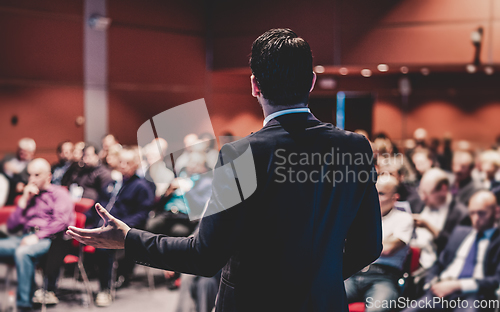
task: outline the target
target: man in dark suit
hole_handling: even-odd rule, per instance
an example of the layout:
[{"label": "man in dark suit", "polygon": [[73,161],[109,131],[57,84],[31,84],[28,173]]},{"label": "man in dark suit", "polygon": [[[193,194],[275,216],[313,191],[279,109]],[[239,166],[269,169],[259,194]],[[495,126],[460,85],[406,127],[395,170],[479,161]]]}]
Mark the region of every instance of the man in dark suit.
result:
[{"label": "man in dark suit", "polygon": [[[214,174],[212,195],[197,231],[191,237],[169,237],[129,228],[97,205],[96,209],[102,216],[107,226],[91,230],[84,230],[71,227],[68,233],[82,242],[104,248],[125,248],[126,255],[134,258],[140,263],[169,270],[211,277],[223,268],[215,311],[348,311],[344,280],[379,257],[382,249],[381,215],[375,182],[376,178],[370,143],[363,136],[338,129],[315,118],[307,108],[308,96],[315,83],[315,75],[312,69],[312,54],[307,42],[288,29],[272,29],[256,39],[252,47],[251,65],[252,73],[251,80],[252,94],[261,105],[265,116],[264,128],[244,139],[223,146]],[[238,162],[247,156],[250,149],[254,161],[255,179],[251,177],[249,166],[241,166]],[[256,190],[252,193],[242,186],[256,184]]]},{"label": "man in dark suit", "polygon": [[[416,311],[439,310],[453,311],[453,305],[458,303],[458,299],[462,300],[460,311],[481,311],[486,310],[484,304],[480,306],[479,300],[487,300],[496,298],[495,292],[499,285],[500,279],[500,239],[499,230],[496,222],[499,216],[499,211],[494,194],[488,191],[479,191],[471,197],[469,205],[469,213],[472,226],[457,226],[450,237],[448,243],[437,261],[432,267],[426,277],[426,283],[424,287],[428,292],[418,301],[425,302],[437,302],[430,307],[405,309],[405,312]],[[433,299],[435,296],[444,300]]]}]

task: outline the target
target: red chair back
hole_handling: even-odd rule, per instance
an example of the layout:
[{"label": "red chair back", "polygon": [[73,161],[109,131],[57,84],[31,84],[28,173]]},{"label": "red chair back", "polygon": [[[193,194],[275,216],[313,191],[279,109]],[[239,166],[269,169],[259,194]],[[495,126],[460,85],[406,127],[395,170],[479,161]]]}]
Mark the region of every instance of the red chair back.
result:
[{"label": "red chair back", "polygon": [[94,200],[85,198],[81,198],[78,202],[75,202],[75,211],[80,213],[84,213],[94,206]]},{"label": "red chair back", "polygon": [[[84,213],[78,212],[75,211],[75,227],[79,228],[83,228],[85,227],[86,217]],[[73,239],[73,243],[72,241],[74,247],[78,247],[79,246],[79,242],[77,240]]]},{"label": "red chair back", "polygon": [[410,247],[411,249],[411,258],[410,269],[410,273],[412,273],[416,271],[419,267],[419,262],[420,254],[421,252],[419,248],[415,247]]}]

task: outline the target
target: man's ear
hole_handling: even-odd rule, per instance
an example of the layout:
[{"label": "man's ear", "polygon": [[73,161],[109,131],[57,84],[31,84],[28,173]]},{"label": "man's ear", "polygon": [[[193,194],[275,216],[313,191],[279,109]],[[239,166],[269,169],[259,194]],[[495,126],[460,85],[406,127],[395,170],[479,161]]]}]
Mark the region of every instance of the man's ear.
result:
[{"label": "man's ear", "polygon": [[309,92],[312,92],[314,88],[317,77],[317,76],[315,72],[313,72],[313,75],[312,84]]},{"label": "man's ear", "polygon": [[254,75],[251,75],[251,84],[252,96],[254,97],[258,97],[261,93],[261,92],[256,79]]}]

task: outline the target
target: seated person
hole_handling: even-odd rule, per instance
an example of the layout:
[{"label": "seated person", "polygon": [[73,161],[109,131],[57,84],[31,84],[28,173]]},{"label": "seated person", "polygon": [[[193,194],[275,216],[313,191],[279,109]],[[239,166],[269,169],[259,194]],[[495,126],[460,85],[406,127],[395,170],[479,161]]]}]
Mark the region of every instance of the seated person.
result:
[{"label": "seated person", "polygon": [[411,161],[413,162],[416,172],[416,185],[418,186],[422,177],[423,177],[424,173],[435,166],[433,155],[429,150],[425,148],[417,149],[411,156]]},{"label": "seated person", "polygon": [[492,191],[495,195],[497,199],[497,204],[500,204],[500,182],[496,178],[499,171],[500,165],[500,153],[494,150],[488,150],[480,154],[480,165],[481,171],[484,175],[483,187],[488,190]]},{"label": "seated person", "polygon": [[[379,196],[382,218],[383,244],[383,250],[380,257],[375,262],[359,272],[355,274],[345,281],[345,286],[347,298],[349,302],[364,301],[370,296],[374,301],[391,300],[397,300],[399,293],[399,288],[398,281],[402,274],[403,264],[408,253],[408,244],[412,236],[413,230],[413,220],[411,214],[397,210],[394,206],[399,196],[397,193],[398,181],[391,175],[386,174],[379,177],[376,185]],[[366,311],[373,311],[373,308],[367,305]],[[383,309],[377,308],[376,311],[388,311],[391,309]]]},{"label": "seated person", "polygon": [[83,167],[73,167],[68,170],[63,177],[62,181],[62,185],[69,187],[73,184],[75,184],[83,188],[83,198],[88,198],[97,201],[99,194],[105,185],[106,187],[111,181],[112,183],[111,171],[106,167],[100,163],[97,147],[87,144],[83,150]]},{"label": "seated person", "polygon": [[23,138],[18,143],[18,149],[16,155],[6,155],[0,163],[0,173],[3,173],[9,182],[9,193],[6,201],[6,205],[13,205],[17,195],[23,193],[23,188],[28,182],[29,175],[27,171],[27,164],[33,159],[36,149],[36,144],[34,140],[30,138]]},{"label": "seated person", "polygon": [[47,253],[51,244],[51,238],[63,231],[70,225],[74,225],[74,207],[67,189],[51,184],[51,166],[45,159],[37,158],[28,164],[29,180],[18,203],[17,209],[12,213],[8,220],[7,225],[9,232],[16,232],[22,229],[23,235],[0,239],[0,259],[13,259],[16,265],[18,281],[17,294],[17,303],[18,311],[29,310],[32,306],[35,265],[43,255]]},{"label": "seated person", "polygon": [[[441,254],[438,261],[432,266],[427,276],[425,285],[426,293],[419,301],[433,301],[433,297],[440,297],[448,301],[461,299],[461,306],[468,306],[467,311],[482,311],[486,309],[477,308],[474,304],[474,300],[487,300],[496,299],[495,293],[499,285],[500,279],[500,236],[496,221],[500,215],[495,196],[490,191],[479,191],[471,197],[468,210],[470,215],[472,226],[457,226],[451,235],[445,248]],[[451,311],[454,310],[439,303],[432,306],[432,310]],[[417,308],[404,309],[405,312],[426,310]]]},{"label": "seated person", "polygon": [[52,166],[52,184],[61,185],[62,178],[73,162],[72,163],[74,146],[70,141],[62,141],[57,147],[57,152],[58,162]]},{"label": "seated person", "polygon": [[156,211],[153,217],[149,219],[146,226],[146,230],[158,234],[163,234],[171,236],[188,236],[194,229],[195,224],[189,221],[188,215],[190,212],[201,211],[211,196],[211,191],[213,175],[207,170],[205,154],[197,152],[191,152],[188,159],[185,170],[180,173],[180,179],[175,179],[170,185],[165,194],[158,203]]},{"label": "seated person", "polygon": [[453,199],[449,191],[449,183],[448,176],[443,170],[436,168],[431,168],[423,176],[420,183],[419,193],[423,202],[419,207],[412,207],[413,211],[413,216],[416,228],[416,238],[412,240],[411,245],[421,249],[420,261],[421,273],[425,275],[425,270],[431,267],[446,244],[450,234],[457,225],[464,221],[467,216],[467,208],[463,205]]},{"label": "seated person", "polygon": [[404,182],[403,165],[405,159],[401,157],[389,157],[381,159],[379,166],[379,174],[387,173],[393,176],[398,180],[399,184],[397,192],[399,196],[398,202],[407,202],[410,207],[414,207],[413,209],[422,205],[422,201],[415,186],[405,181]]},{"label": "seated person", "polygon": [[[109,183],[104,188],[98,202],[109,211],[118,217],[131,227],[138,228],[144,228],[149,213],[154,203],[154,190],[149,182],[144,179],[137,176],[136,171],[140,163],[139,153],[137,149],[124,147],[120,152],[120,164],[119,169],[123,176],[123,180]],[[100,291],[96,299],[96,306],[109,306],[112,302],[110,291],[111,285],[112,267],[115,257],[114,250],[96,249],[95,256],[96,266],[98,271],[100,284]],[[87,219],[86,226],[90,228],[98,227],[102,225],[102,220],[95,209],[91,209],[86,212]],[[125,260],[120,265],[118,269],[118,276],[123,275],[126,280],[128,276],[133,270],[134,262]]]},{"label": "seated person", "polygon": [[467,206],[470,198],[475,192],[481,189],[484,189],[479,181],[475,180],[472,176],[472,172],[474,168],[474,160],[472,154],[468,152],[464,151],[456,151],[453,155],[452,164],[452,168],[454,176],[454,180],[451,185],[450,190],[455,199],[464,205]]},{"label": "seated person", "polygon": [[119,144],[116,138],[113,134],[109,134],[105,136],[104,136],[101,142],[102,144],[102,148],[100,152],[98,154],[102,164],[106,166],[108,166],[107,160],[107,156],[109,151],[109,149],[111,146]]}]

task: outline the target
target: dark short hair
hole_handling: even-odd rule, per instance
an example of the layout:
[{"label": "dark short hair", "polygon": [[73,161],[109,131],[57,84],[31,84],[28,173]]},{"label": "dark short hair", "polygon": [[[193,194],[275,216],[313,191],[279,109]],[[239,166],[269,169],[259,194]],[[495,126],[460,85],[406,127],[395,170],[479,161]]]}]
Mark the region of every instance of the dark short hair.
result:
[{"label": "dark short hair", "polygon": [[252,73],[255,77],[261,92],[264,97],[268,100],[270,105],[283,105],[287,106],[307,102],[313,78],[312,58],[312,53],[309,44],[290,29],[271,29],[260,36],[253,42],[250,63]]},{"label": "dark short hair", "polygon": [[85,152],[88,148],[93,148],[96,155],[98,155],[100,151],[100,150],[97,146],[96,144],[90,143],[85,143],[85,145],[83,149],[84,154]]}]

